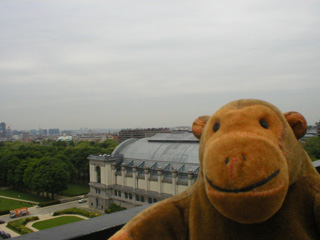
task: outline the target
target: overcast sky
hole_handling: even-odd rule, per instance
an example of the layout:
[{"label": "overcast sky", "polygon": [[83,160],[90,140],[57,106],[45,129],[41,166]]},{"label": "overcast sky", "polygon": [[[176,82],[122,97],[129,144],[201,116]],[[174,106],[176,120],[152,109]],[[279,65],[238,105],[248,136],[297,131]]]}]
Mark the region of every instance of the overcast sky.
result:
[{"label": "overcast sky", "polygon": [[22,1],[0,0],[0,122],[5,122],[13,129],[24,130],[42,128],[76,129],[81,128],[125,128],[190,126],[197,115],[212,114],[224,104],[239,98],[258,98],[272,103],[284,112],[292,110],[302,112],[310,125],[320,120],[320,1],[301,0],[284,1],[280,0],[260,1],[207,1],[169,0],[151,1],[147,0],[123,1],[119,0],[111,1],[67,1],[57,0]]}]

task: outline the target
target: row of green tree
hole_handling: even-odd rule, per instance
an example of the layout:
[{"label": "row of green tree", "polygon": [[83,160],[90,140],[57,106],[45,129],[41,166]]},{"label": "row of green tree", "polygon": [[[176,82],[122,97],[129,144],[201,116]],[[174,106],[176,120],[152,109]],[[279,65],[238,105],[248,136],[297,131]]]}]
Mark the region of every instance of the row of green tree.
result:
[{"label": "row of green tree", "polygon": [[316,137],[311,137],[306,139],[306,141],[302,144],[304,148],[307,152],[312,160],[319,160],[320,158],[320,137],[318,137],[314,136]]},{"label": "row of green tree", "polygon": [[[113,140],[107,140],[103,143],[87,142],[69,143],[58,141],[45,141],[40,144],[35,142],[30,143],[14,142],[0,142],[0,186],[11,186],[17,189],[36,192],[38,194],[50,193],[53,199],[56,193],[66,190],[67,184],[71,182],[80,183],[89,183],[89,169],[88,156],[91,154],[111,154],[117,145],[117,142]],[[312,160],[320,159],[320,137],[313,137],[307,139],[303,144],[303,146],[310,156]]]},{"label": "row of green tree", "polygon": [[60,141],[45,141],[41,143],[34,142],[30,143],[14,142],[2,142],[0,145],[0,186],[11,186],[17,189],[28,191],[32,191],[38,194],[48,193],[53,198],[56,193],[66,190],[66,186],[71,182],[80,183],[89,183],[89,163],[88,156],[91,154],[111,154],[117,145],[117,142],[113,140],[107,140],[102,143],[88,142],[68,143]]}]

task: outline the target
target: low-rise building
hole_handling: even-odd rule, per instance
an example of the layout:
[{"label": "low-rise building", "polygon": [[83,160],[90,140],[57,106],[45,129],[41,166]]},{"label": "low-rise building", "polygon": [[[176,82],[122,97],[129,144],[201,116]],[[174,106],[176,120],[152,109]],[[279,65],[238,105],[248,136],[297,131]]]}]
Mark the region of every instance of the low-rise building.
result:
[{"label": "low-rise building", "polygon": [[197,177],[199,169],[198,150],[199,140],[194,137],[192,133],[172,134],[167,134],[161,133],[149,138],[137,139],[130,139],[123,142],[115,149],[111,155],[89,156],[90,172],[90,179],[89,206],[100,210],[104,210],[108,207],[110,203],[115,203],[125,207],[131,207],[156,202],[180,193],[184,191],[193,184]]},{"label": "low-rise building", "polygon": [[56,128],[57,129],[49,129],[49,135],[53,136],[54,134],[54,136],[59,135],[60,135],[60,130]]},{"label": "low-rise building", "polygon": [[68,142],[73,141],[73,137],[71,136],[67,136],[66,135],[58,137],[56,141],[63,141]]},{"label": "low-rise building", "polygon": [[158,133],[170,133],[170,129],[168,128],[148,128],[144,129],[122,129],[119,133],[118,139],[120,143],[128,139],[134,138],[138,139],[151,137],[157,134]]},{"label": "low-rise building", "polygon": [[308,130],[304,136],[300,139],[301,142],[305,142],[308,138],[315,137],[319,136],[318,135],[317,131],[315,129],[312,129]]},{"label": "low-rise building", "polygon": [[107,140],[112,140],[118,141],[118,137],[119,136],[105,133],[94,133],[96,134],[91,133],[89,134],[77,134],[74,138],[75,141],[92,141],[101,143]]}]

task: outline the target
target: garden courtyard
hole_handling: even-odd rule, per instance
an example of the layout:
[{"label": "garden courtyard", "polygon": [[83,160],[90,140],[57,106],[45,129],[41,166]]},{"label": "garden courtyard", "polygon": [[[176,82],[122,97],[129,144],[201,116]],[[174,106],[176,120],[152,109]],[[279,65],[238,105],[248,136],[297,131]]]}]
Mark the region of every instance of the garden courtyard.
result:
[{"label": "garden courtyard", "polygon": [[[35,232],[49,228],[58,226],[83,220],[89,219],[90,218],[80,215],[74,214],[69,214],[54,216],[51,215],[53,214],[44,214],[46,215],[42,215],[38,216],[39,220],[28,222],[25,227],[29,228],[30,229]],[[19,236],[22,234],[19,234],[12,230],[6,227],[7,223],[3,224],[0,224],[0,231],[4,231],[8,233],[13,237]],[[18,217],[17,220],[19,220]]]}]

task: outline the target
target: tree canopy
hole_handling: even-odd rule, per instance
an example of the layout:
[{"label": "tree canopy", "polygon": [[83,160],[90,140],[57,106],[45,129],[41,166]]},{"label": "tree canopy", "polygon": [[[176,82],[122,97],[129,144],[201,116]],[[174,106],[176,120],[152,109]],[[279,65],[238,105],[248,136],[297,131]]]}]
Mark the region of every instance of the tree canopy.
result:
[{"label": "tree canopy", "polygon": [[305,149],[313,161],[314,160],[319,160],[320,158],[320,138],[318,137],[310,137],[312,138],[307,138],[305,142],[303,144],[304,149]]},{"label": "tree canopy", "polygon": [[13,186],[14,188],[33,191],[39,194],[44,192],[49,193],[53,196],[57,193],[65,190],[66,185],[71,182],[80,183],[84,183],[89,182],[89,163],[88,156],[91,154],[111,154],[117,145],[117,142],[113,140],[107,140],[102,143],[81,142],[69,144],[53,141],[44,141],[42,144],[38,143],[6,142],[0,145],[0,186]]}]

